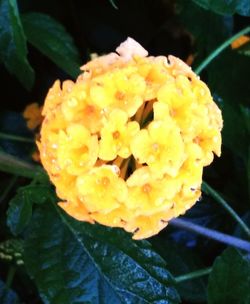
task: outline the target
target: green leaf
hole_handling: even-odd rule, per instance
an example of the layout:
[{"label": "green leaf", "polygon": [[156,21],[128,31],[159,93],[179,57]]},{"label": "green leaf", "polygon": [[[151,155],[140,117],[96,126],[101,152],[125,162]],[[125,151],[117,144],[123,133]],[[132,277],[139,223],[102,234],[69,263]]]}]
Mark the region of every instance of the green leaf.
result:
[{"label": "green leaf", "polygon": [[250,16],[250,1],[248,0],[222,0],[224,1],[218,0],[193,0],[195,3],[208,10],[214,11],[215,12],[219,14],[228,15],[232,15],[236,13],[240,15],[246,16]]},{"label": "green leaf", "polygon": [[[157,236],[151,240],[153,247],[164,259],[167,263],[167,267],[175,277],[201,269],[205,267],[197,253],[191,250],[180,244],[164,239]],[[189,302],[195,303],[206,302],[206,279],[203,277],[200,278],[194,279],[181,282],[176,285],[176,288],[179,293],[181,298]]]},{"label": "green leaf", "polygon": [[177,4],[177,16],[178,18],[195,39],[196,52],[195,63],[196,63],[202,60],[213,50],[226,39],[230,37],[232,33],[233,27],[233,18],[221,16],[207,11],[196,5],[189,0],[176,0]]},{"label": "green leaf", "polygon": [[29,197],[25,195],[25,193],[21,191],[10,201],[10,204],[7,215],[7,224],[14,235],[17,235],[21,233],[30,221],[32,213],[32,206],[30,202]]},{"label": "green leaf", "polygon": [[234,248],[230,248],[225,250],[223,254],[215,260],[212,271],[209,277],[208,292],[208,304],[227,304],[231,303],[244,304],[250,304],[250,275],[249,277],[250,269],[250,261]]},{"label": "green leaf", "polygon": [[172,278],[165,267],[165,263],[152,249],[149,243],[145,241],[132,241],[131,235],[120,229],[113,229],[98,225],[93,225],[77,221],[71,218],[55,205],[46,204],[35,211],[29,230],[25,248],[24,261],[31,277],[35,280],[44,303],[64,304],[73,303],[112,303],[117,304],[121,303],[140,304],[148,303],[161,304],[179,303],[179,298],[173,286]]},{"label": "green leaf", "polygon": [[20,303],[17,296],[15,292],[8,288],[7,287],[4,282],[3,283],[0,279],[0,303],[3,304],[16,304]]},{"label": "green leaf", "polygon": [[239,105],[227,102],[228,103],[224,102],[222,107],[222,111],[224,122],[223,130],[222,131],[223,144],[231,150],[237,155],[241,157],[246,161],[247,157],[248,147],[248,136],[246,127],[244,123],[244,118],[243,114],[240,109]]},{"label": "green leaf", "polygon": [[0,59],[4,64],[10,73],[14,74],[23,85],[27,89],[31,89],[34,82],[34,72],[27,59],[27,53],[26,38],[24,34],[23,29],[18,10],[17,4],[15,0],[0,0]]},{"label": "green leaf", "polygon": [[18,192],[14,198],[10,201],[9,208],[7,214],[7,224],[13,234],[16,235],[20,234],[27,226],[31,220],[33,204],[42,204],[54,198],[52,193],[49,187],[44,185],[30,185],[30,186],[19,188]]},{"label": "green leaf", "polygon": [[242,105],[241,104],[240,108],[243,118],[243,119],[245,123],[246,129],[248,133],[249,136],[250,134],[250,107],[245,107]]},{"label": "green leaf", "polygon": [[80,69],[80,57],[77,49],[75,46],[72,38],[62,25],[55,20],[49,16],[44,14],[38,13],[30,13],[22,15],[22,19],[23,25],[28,41],[38,49],[42,53],[49,58],[57,65],[72,77],[75,78],[79,75]]}]

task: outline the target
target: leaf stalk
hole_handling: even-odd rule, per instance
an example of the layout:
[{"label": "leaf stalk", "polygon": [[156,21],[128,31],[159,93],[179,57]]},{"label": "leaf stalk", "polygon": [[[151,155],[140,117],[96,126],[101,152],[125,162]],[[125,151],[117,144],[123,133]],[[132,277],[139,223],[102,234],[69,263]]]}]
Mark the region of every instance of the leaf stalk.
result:
[{"label": "leaf stalk", "polygon": [[180,283],[185,281],[194,279],[210,274],[212,270],[212,267],[207,267],[209,268],[202,269],[192,272],[182,275],[175,277],[175,279],[176,283]]},{"label": "leaf stalk", "polygon": [[239,238],[235,237],[219,232],[215,230],[203,227],[199,225],[193,223],[189,221],[178,218],[177,218],[170,221],[169,224],[170,225],[192,232],[199,234],[206,237],[225,244],[250,252],[250,242],[243,240]]},{"label": "leaf stalk", "polygon": [[196,74],[200,74],[212,61],[214,59],[223,51],[235,40],[242,36],[243,35],[250,33],[250,26],[247,27],[240,31],[236,34],[225,41],[222,44],[209,54],[209,56],[202,61],[198,67],[194,69],[194,71]]},{"label": "leaf stalk", "polygon": [[202,189],[206,194],[207,194],[214,198],[232,217],[239,225],[248,237],[249,239],[250,237],[250,230],[249,228],[235,211],[230,206],[217,191],[216,191],[209,185],[205,182],[203,180]]}]

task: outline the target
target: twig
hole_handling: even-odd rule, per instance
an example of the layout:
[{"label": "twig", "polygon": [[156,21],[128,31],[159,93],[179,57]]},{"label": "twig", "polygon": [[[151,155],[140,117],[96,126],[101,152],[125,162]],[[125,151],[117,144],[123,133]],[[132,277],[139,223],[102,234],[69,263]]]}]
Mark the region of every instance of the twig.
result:
[{"label": "twig", "polygon": [[230,246],[236,247],[243,250],[250,252],[250,242],[241,239],[222,233],[215,230],[209,229],[182,219],[177,218],[170,221],[169,224],[173,226],[187,230],[201,235],[226,244]]},{"label": "twig", "polygon": [[225,49],[235,40],[239,38],[241,36],[249,33],[250,32],[250,28],[249,26],[247,27],[236,34],[228,39],[224,42],[217,48],[211,53],[209,55],[206,59],[202,61],[200,65],[195,69],[194,70],[196,74],[200,74],[202,70],[210,64],[213,59],[214,59]]}]

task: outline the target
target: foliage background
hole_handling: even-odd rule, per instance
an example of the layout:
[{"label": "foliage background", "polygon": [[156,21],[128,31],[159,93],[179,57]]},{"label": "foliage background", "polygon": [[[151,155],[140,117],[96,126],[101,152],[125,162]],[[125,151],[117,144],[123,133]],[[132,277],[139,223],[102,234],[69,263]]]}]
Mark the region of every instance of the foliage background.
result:
[{"label": "foliage background", "polygon": [[[193,68],[197,67],[217,46],[249,24],[250,4],[248,0],[223,1],[217,0],[135,0],[120,1],[96,0],[91,1],[47,0],[40,1],[14,0],[0,0],[0,81],[1,85],[0,144],[0,168],[1,172],[0,201],[0,303],[53,303],[57,304],[82,303],[221,303],[250,303],[250,271],[249,252],[237,250],[199,235],[177,228],[170,224],[163,232],[147,241],[139,242],[132,241],[129,235],[118,229],[112,229],[75,222],[56,207],[54,193],[47,179],[32,160],[31,155],[35,147],[33,143],[6,138],[6,134],[33,139],[35,134],[28,129],[21,113],[27,104],[34,102],[42,104],[48,89],[56,79],[74,79],[79,72],[78,67],[89,59],[91,53],[103,54],[114,50],[116,46],[129,35],[137,40],[153,55],[172,54],[186,60],[190,54],[194,55]],[[204,178],[246,222],[250,225],[249,201],[250,187],[250,88],[249,84],[250,56],[250,43],[236,50],[227,47],[200,75],[211,89],[214,99],[222,110],[224,120],[222,157],[205,169]],[[202,199],[183,218],[196,224],[248,240],[249,238],[225,209],[210,195],[204,193]],[[182,276],[204,268],[206,275],[187,280]]]}]

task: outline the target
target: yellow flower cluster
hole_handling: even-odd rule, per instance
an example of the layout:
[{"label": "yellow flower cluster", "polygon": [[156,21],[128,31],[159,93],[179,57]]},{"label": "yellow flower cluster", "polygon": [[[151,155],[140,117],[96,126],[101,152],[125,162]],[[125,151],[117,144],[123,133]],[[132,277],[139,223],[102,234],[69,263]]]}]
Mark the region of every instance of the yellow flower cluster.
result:
[{"label": "yellow flower cluster", "polygon": [[184,62],[173,56],[148,57],[147,52],[132,39],[128,39],[114,53],[94,59],[83,66],[84,73],[79,76],[76,82],[64,81],[61,88],[60,82],[56,81],[48,93],[43,110],[44,119],[41,130],[41,138],[38,144],[42,163],[56,187],[57,195],[63,200],[59,204],[65,211],[76,219],[92,223],[96,222],[113,227],[121,227],[134,234],[133,239],[143,239],[156,234],[166,226],[169,220],[182,214],[200,198],[203,167],[209,165],[213,159],[213,154],[221,155],[221,136],[222,120],[220,111],[214,102],[207,87]]}]

